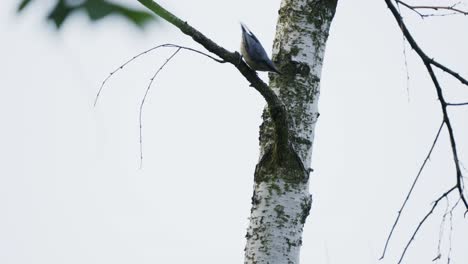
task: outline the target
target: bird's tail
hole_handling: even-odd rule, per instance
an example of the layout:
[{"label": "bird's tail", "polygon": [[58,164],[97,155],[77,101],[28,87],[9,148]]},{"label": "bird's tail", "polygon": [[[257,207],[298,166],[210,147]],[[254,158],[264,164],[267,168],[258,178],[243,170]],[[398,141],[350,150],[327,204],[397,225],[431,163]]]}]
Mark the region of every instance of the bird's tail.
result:
[{"label": "bird's tail", "polygon": [[268,65],[270,69],[270,71],[274,72],[280,75],[282,74],[271,61],[268,63]]}]

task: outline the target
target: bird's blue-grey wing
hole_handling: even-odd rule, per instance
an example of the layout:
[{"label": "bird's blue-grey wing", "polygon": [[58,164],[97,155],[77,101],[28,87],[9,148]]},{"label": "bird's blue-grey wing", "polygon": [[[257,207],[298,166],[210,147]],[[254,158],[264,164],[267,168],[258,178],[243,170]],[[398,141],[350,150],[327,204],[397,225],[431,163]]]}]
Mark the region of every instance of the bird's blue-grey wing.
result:
[{"label": "bird's blue-grey wing", "polygon": [[241,23],[241,26],[243,33],[242,35],[245,48],[251,60],[252,60],[260,65],[264,65],[268,67],[272,71],[279,72],[269,58],[265,50],[260,42],[257,38],[245,25]]},{"label": "bird's blue-grey wing", "polygon": [[266,60],[268,60],[268,56],[266,52],[261,44],[255,36],[251,32],[250,37],[247,37],[247,47],[249,54],[252,54],[253,59],[255,59],[259,61],[258,58],[262,58]]}]

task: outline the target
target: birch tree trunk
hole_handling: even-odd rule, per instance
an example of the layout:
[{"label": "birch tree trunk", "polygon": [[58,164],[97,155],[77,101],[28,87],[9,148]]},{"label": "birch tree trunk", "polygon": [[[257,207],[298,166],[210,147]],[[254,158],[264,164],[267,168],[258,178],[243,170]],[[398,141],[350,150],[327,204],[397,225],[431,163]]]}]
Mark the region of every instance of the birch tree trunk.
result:
[{"label": "birch tree trunk", "polygon": [[311,172],[311,160],[315,126],[319,116],[318,105],[321,71],[327,38],[338,0],[282,0],[273,48],[273,60],[283,74],[270,74],[270,86],[286,106],[289,120],[289,141],[295,154],[275,152],[274,125],[270,117],[269,110],[265,109],[263,116],[264,121],[260,128],[260,158],[255,171],[255,180],[250,221],[246,236],[245,263],[266,264],[294,264],[299,263],[300,248],[302,243],[303,226],[311,208],[312,197],[309,191],[309,172]]}]

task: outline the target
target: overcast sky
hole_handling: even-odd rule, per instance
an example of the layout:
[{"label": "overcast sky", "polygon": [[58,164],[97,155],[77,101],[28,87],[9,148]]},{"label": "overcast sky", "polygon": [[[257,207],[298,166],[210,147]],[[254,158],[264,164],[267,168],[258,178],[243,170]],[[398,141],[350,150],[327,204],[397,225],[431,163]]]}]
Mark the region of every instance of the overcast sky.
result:
[{"label": "overcast sky", "polygon": [[[141,99],[152,74],[170,54],[170,50],[162,50],[145,56],[114,76],[108,83],[96,108],[91,107],[101,81],[119,65],[142,50],[167,42],[199,47],[166,22],[152,24],[142,32],[120,18],[111,18],[92,25],[85,16],[73,16],[58,33],[43,18],[51,6],[51,0],[33,4],[20,16],[15,16],[16,0],[4,0],[0,5],[0,161],[0,264],[180,263],[233,264],[242,262],[255,165],[258,158],[258,133],[264,101],[232,66],[218,64],[196,54],[181,52],[156,79],[143,112],[144,163],[139,169],[138,109]],[[311,175],[312,210],[305,227],[301,263],[376,263],[396,214],[441,122],[441,114],[435,91],[418,57],[407,46],[408,81],[401,33],[383,0],[341,0],[332,26],[323,69],[319,107],[321,115],[317,127],[312,165],[315,171]],[[270,52],[280,0],[236,1],[184,0],[166,1],[159,2],[227,49],[238,50],[240,39],[239,21],[246,23]],[[431,207],[431,202],[456,182],[447,136],[445,129],[390,245],[387,258],[379,263],[395,263],[418,222]],[[468,77],[468,17],[420,18],[404,10],[409,27],[424,51]],[[407,263],[429,263],[436,256],[441,218],[447,204],[444,200],[416,238],[406,258]],[[468,228],[460,207],[453,216],[452,263],[466,263]],[[468,107],[451,110],[462,161],[468,167]],[[447,97],[454,102],[468,101],[468,89],[438,71]],[[444,264],[448,247],[449,223],[447,219],[442,249]]]}]

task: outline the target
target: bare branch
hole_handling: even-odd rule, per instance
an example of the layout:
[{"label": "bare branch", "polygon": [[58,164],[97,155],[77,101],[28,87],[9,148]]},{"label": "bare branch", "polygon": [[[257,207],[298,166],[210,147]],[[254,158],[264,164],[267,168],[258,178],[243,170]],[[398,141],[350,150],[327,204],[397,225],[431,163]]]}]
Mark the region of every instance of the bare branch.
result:
[{"label": "bare branch", "polygon": [[[414,5],[410,5],[405,2],[400,0],[396,0],[396,3],[402,5],[416,13],[423,18],[433,16],[438,16],[457,15],[455,14],[462,15],[468,15],[468,12],[463,10],[459,9],[456,7],[459,3],[449,6],[443,6],[421,5],[418,6]],[[420,12],[419,11],[419,10],[448,11],[452,13],[436,14],[424,14]]]},{"label": "bare branch", "polygon": [[[404,35],[402,35],[402,40],[403,52],[404,62],[406,73],[406,90],[408,98],[408,103],[410,100],[410,95],[409,91],[410,79],[409,71],[407,54],[406,47],[406,39]],[[401,12],[400,7],[400,6],[397,1],[397,3],[398,11]]]},{"label": "bare branch", "polygon": [[443,127],[444,123],[445,122],[442,122],[434,139],[431,147],[424,160],[424,161],[420,167],[418,172],[406,197],[399,211],[398,212],[396,220],[394,222],[386,241],[383,251],[382,255],[379,260],[383,259],[385,255],[389,242],[398,223],[402,213],[407,203],[420,176],[428,160],[429,160],[435,146],[437,142]]},{"label": "bare branch", "polygon": [[217,62],[221,63],[225,63],[225,61],[223,60],[218,59],[210,55],[195,49],[178,45],[169,43],[165,44],[158,45],[142,52],[134,56],[118,67],[108,75],[104,81],[102,83],[96,95],[94,102],[95,107],[99,98],[103,88],[107,81],[117,72],[121,70],[130,63],[143,55],[160,48],[175,48],[188,50],[205,56]]},{"label": "bare branch", "polygon": [[435,258],[431,261],[436,261],[441,259],[442,255],[441,250],[442,243],[444,236],[445,227],[446,217],[448,215],[449,211],[449,207],[450,205],[449,200],[446,196],[446,206],[444,214],[443,214],[441,222],[439,228],[439,236],[437,250],[437,254]]},{"label": "bare branch", "polygon": [[[429,57],[419,46],[407,28],[400,14],[393,4],[392,4],[391,0],[385,0],[394,17],[399,25],[401,29],[403,34],[406,38],[408,42],[415,51],[420,57],[424,63],[428,63],[442,70],[455,78],[465,85],[468,85],[468,80],[456,72],[445,66],[434,59]],[[403,2],[397,0],[397,2],[403,4]]]},{"label": "bare branch", "polygon": [[436,89],[443,113],[444,121],[448,131],[452,151],[456,172],[456,176],[457,182],[456,186],[459,192],[461,199],[465,206],[466,210],[468,210],[468,203],[464,195],[463,190],[463,176],[460,167],[457,149],[455,138],[452,126],[447,111],[447,104],[443,95],[441,87],[438,80],[433,71],[432,67],[429,63],[425,62],[426,67],[430,75]]},{"label": "bare branch", "polygon": [[446,103],[448,107],[449,106],[459,106],[468,105],[468,102],[463,102],[465,103]]},{"label": "bare branch", "polygon": [[414,39],[404,23],[403,19],[396,8],[390,0],[385,0],[386,3],[400,27],[404,35],[411,46],[422,60],[430,76],[436,90],[440,102],[443,115],[443,119],[448,131],[456,172],[457,188],[466,210],[468,210],[468,203],[463,192],[463,181],[462,183],[463,176],[460,167],[454,134],[447,110],[447,104],[439,82],[433,70],[432,66],[437,67],[456,78],[465,84],[468,84],[466,80],[450,69],[443,65],[428,57],[422,50]]},{"label": "bare branch", "polygon": [[450,264],[451,259],[452,245],[453,224],[453,212],[455,208],[456,208],[460,201],[460,199],[458,199],[456,203],[454,205],[449,212],[450,217],[449,218],[450,227],[449,234],[449,244],[447,256],[447,264]]},{"label": "bare branch", "polygon": [[455,72],[447,67],[441,64],[433,59],[432,58],[430,63],[438,68],[451,75],[458,80],[463,84],[468,85],[468,80],[464,78],[459,74]]},{"label": "bare branch", "polygon": [[142,168],[143,160],[143,148],[142,127],[142,119],[143,107],[147,97],[149,91],[155,78],[159,73],[166,65],[182,48],[183,47],[178,47],[176,51],[169,57],[166,60],[153,75],[150,79],[150,81],[145,91],[145,93],[142,100],[140,104],[139,115],[139,133],[140,153],[140,169]]},{"label": "bare branch", "polygon": [[448,196],[451,192],[457,188],[457,186],[455,186],[453,187],[443,194],[435,201],[434,201],[433,205],[431,209],[423,218],[419,223],[417,227],[413,233],[410,239],[406,245],[402,253],[398,262],[398,264],[400,264],[402,262],[405,255],[409,247],[412,243],[413,242],[416,235],[422,226],[428,218],[433,212],[437,206],[440,201],[444,198]]},{"label": "bare branch", "polygon": [[426,17],[425,16],[425,15],[421,13],[417,10],[413,8],[409,5],[402,1],[398,1],[398,0],[396,2],[397,6],[402,5],[406,7],[417,14],[422,18]]},{"label": "bare branch", "polygon": [[[407,41],[423,62],[436,90],[438,98],[440,103],[443,116],[443,121],[437,136],[437,138],[444,124],[447,128],[456,172],[456,185],[446,192],[438,199],[437,199],[429,213],[428,212],[419,224],[405,248],[398,263],[400,263],[419,229],[426,220],[432,213],[441,199],[445,197],[451,192],[456,189],[458,190],[460,200],[463,202],[466,212],[468,212],[468,204],[463,191],[464,187],[463,182],[463,175],[460,168],[460,163],[458,155],[456,142],[452,126],[447,110],[448,103],[447,103],[443,94],[441,85],[434,72],[433,67],[437,67],[446,73],[457,79],[464,84],[468,86],[468,81],[457,73],[426,55],[426,54],[419,46],[409,31],[396,7],[391,0],[384,0],[392,13],[402,32]],[[384,257],[388,244],[390,238],[401,214],[401,212],[409,198],[415,183],[420,174],[418,174],[406,198],[388,237],[384,249],[381,259]],[[395,0],[397,4],[401,4],[407,7],[410,6],[399,0]]]}]

